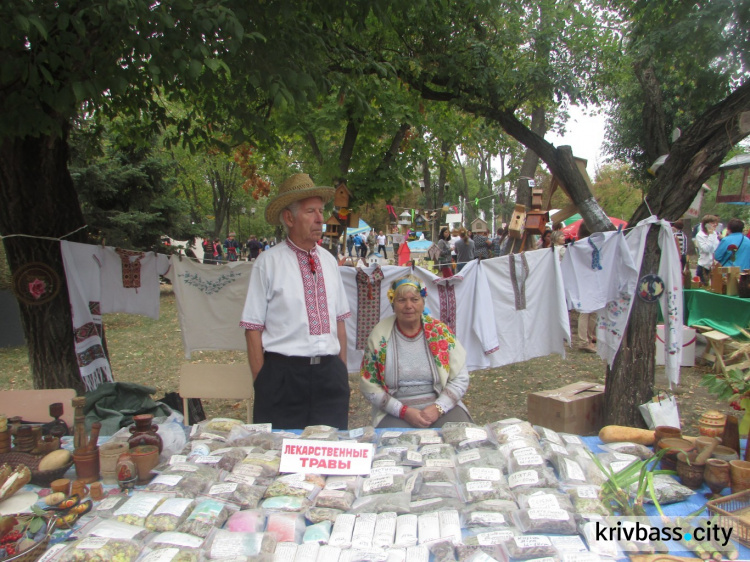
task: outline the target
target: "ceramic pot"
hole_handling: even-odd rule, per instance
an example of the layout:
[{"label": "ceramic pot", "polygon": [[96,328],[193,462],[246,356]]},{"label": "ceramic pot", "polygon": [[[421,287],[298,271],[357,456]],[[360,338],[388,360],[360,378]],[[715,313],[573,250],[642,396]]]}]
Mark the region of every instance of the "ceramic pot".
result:
[{"label": "ceramic pot", "polygon": [[687,440],[680,438],[664,438],[659,441],[658,446],[659,449],[669,449],[662,458],[660,463],[660,467],[665,470],[676,470],[677,457],[678,453],[683,452],[688,453],[694,451],[694,444]]},{"label": "ceramic pot", "polygon": [[141,445],[152,445],[157,447],[159,454],[162,450],[163,445],[161,437],[157,434],[158,425],[152,423],[153,418],[152,414],[133,415],[134,425],[130,426],[129,430],[132,435],[128,440],[131,449]]},{"label": "ceramic pot", "polygon": [[737,452],[730,448],[722,445],[718,445],[714,450],[711,457],[729,462],[740,458]]},{"label": "ceramic pot", "polygon": [[138,475],[137,468],[130,453],[128,452],[120,455],[116,466],[117,480],[122,491],[130,490],[134,488],[138,479]]},{"label": "ceramic pot", "polygon": [[733,460],[729,462],[730,466],[730,471],[732,494],[737,493],[750,488],[750,462],[741,460]]},{"label": "ceramic pot", "polygon": [[711,410],[704,413],[699,420],[699,432],[702,436],[713,437],[719,437],[723,435],[724,427],[726,420],[726,415],[722,414],[715,410]]},{"label": "ceramic pot", "polygon": [[50,485],[52,492],[63,492],[66,496],[70,494],[70,487],[71,483],[69,479],[65,478],[63,478],[52,481]]},{"label": "ceramic pot", "polygon": [[661,439],[666,438],[681,438],[682,436],[681,429],[673,427],[667,426],[659,426],[654,429],[654,435],[655,439],[654,446],[654,450],[658,450],[658,444]]},{"label": "ceramic pot", "polygon": [[728,462],[717,459],[709,459],[706,463],[704,471],[704,480],[714,496],[720,494],[722,490],[728,487],[731,483],[730,470],[730,466]]},{"label": "ceramic pot", "polygon": [[142,445],[131,449],[130,454],[136,466],[138,475],[138,484],[144,484],[150,481],[152,477],[151,471],[159,464],[159,449],[154,445]]},{"label": "ceramic pot", "polygon": [[99,480],[100,469],[99,458],[99,452],[98,447],[91,451],[78,451],[73,453],[73,458],[75,465],[76,474],[79,480],[83,480],[86,484]]},{"label": "ceramic pot", "polygon": [[119,456],[123,453],[128,452],[130,447],[128,442],[108,442],[101,445],[99,449],[100,467],[100,472],[110,474],[116,472],[116,467]]},{"label": "ceramic pot", "polygon": [[91,498],[95,501],[101,501],[104,497],[104,492],[102,482],[95,482],[91,484],[90,489]]},{"label": "ceramic pot", "polygon": [[676,471],[681,481],[684,485],[694,489],[698,488],[703,484],[705,467],[705,463],[698,464],[695,461],[697,454],[681,452],[677,454],[676,467]]}]

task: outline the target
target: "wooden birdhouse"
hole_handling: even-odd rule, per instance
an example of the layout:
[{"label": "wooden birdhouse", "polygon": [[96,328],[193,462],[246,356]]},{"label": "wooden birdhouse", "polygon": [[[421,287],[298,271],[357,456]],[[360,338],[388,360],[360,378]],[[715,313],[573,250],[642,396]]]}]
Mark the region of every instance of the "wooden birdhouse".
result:
[{"label": "wooden birdhouse", "polygon": [[342,226],[340,221],[336,217],[332,215],[326,222],[326,229],[323,233],[323,236],[333,238],[338,238],[341,234],[342,230]]},{"label": "wooden birdhouse", "polygon": [[543,190],[535,188],[531,190],[532,194],[532,198],[531,207],[532,210],[541,210],[543,203]]},{"label": "wooden birdhouse", "polygon": [[526,217],[526,210],[525,205],[517,204],[512,214],[508,227],[509,237],[518,239],[522,238],[524,230],[524,225]]},{"label": "wooden birdhouse", "polygon": [[344,207],[348,209],[352,195],[346,186],[345,182],[340,182],[335,189],[334,196],[334,207]]},{"label": "wooden birdhouse", "polygon": [[418,213],[415,217],[414,224],[416,228],[420,230],[424,228],[426,223],[426,219],[423,215],[419,214]]},{"label": "wooden birdhouse", "polygon": [[399,217],[399,224],[402,225],[412,225],[411,214],[409,211],[406,210],[400,214]]},{"label": "wooden birdhouse", "polygon": [[350,210],[348,216],[348,220],[347,225],[351,228],[358,228],[360,219],[360,211]]},{"label": "wooden birdhouse", "polygon": [[471,231],[475,233],[488,232],[488,226],[486,221],[480,218],[477,218],[472,221],[471,226]]},{"label": "wooden birdhouse", "polygon": [[527,213],[525,224],[525,230],[527,234],[543,234],[549,221],[549,212],[547,211],[532,210]]}]

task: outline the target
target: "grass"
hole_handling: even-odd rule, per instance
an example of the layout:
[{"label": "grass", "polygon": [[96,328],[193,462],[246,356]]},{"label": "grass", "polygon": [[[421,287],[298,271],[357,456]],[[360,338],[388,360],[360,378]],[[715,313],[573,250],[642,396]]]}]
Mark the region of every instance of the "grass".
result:
[{"label": "grass", "polygon": [[[168,392],[177,392],[180,366],[186,361],[177,316],[175,297],[170,285],[162,285],[160,320],[135,315],[117,314],[105,315],[104,322],[115,381],[132,382],[155,388],[154,398],[158,399]],[[464,399],[476,423],[483,424],[509,417],[527,418],[527,393],[556,388],[579,380],[604,383],[605,365],[597,356],[572,348],[565,358],[553,355],[496,369],[472,372],[469,390]],[[705,368],[687,369],[683,368],[679,399],[684,428],[692,428],[697,434],[697,419],[708,408],[731,413],[725,405],[715,400],[698,384]],[[26,347],[0,349],[0,389],[7,390],[32,388]],[[359,393],[358,374],[351,374],[350,428],[370,424],[370,406]],[[236,400],[204,400],[204,409],[209,417],[229,417],[245,419],[245,402]],[[236,351],[194,352],[190,361],[198,363],[234,363],[247,361],[246,352]]]}]

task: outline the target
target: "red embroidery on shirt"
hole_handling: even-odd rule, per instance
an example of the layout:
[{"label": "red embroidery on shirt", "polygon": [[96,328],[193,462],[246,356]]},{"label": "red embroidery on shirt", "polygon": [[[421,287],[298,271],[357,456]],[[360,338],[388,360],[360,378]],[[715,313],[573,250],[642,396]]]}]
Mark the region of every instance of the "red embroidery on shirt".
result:
[{"label": "red embroidery on shirt", "polygon": [[437,284],[440,304],[440,320],[444,323],[448,325],[451,330],[455,333],[456,329],[456,301],[454,288],[451,284]]},{"label": "red embroidery on shirt", "polygon": [[[288,245],[294,252],[298,260],[303,283],[304,294],[309,326],[310,335],[330,334],[330,320],[328,312],[327,297],[321,261],[315,247],[308,253],[296,247],[287,241]],[[315,274],[310,265],[311,258],[314,263]]]},{"label": "red embroidery on shirt", "polygon": [[122,265],[122,278],[123,288],[141,288],[141,260],[145,257],[145,253],[117,248],[114,250],[120,257]]}]

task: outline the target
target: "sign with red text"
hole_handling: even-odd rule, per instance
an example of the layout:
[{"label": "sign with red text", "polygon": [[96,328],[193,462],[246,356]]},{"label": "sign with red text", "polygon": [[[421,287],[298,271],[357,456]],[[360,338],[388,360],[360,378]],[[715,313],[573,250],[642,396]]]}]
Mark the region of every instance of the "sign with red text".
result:
[{"label": "sign with red text", "polygon": [[306,472],[324,475],[366,475],[370,473],[374,445],[367,443],[350,443],[330,441],[310,440],[283,439],[279,472],[299,473]]}]

